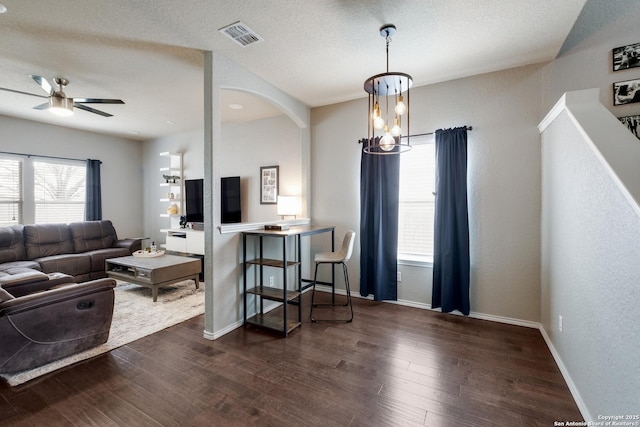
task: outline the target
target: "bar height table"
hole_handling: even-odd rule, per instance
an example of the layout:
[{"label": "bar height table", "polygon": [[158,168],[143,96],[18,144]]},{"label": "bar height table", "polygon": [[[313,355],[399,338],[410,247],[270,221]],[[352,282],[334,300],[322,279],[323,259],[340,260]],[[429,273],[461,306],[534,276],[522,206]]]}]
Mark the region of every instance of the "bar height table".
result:
[{"label": "bar height table", "polygon": [[[312,280],[302,278],[301,259],[301,237],[331,232],[331,250],[335,251],[335,226],[316,226],[310,225],[293,227],[287,230],[256,230],[244,231],[242,239],[243,249],[243,291],[244,325],[251,324],[260,327],[280,332],[286,337],[290,331],[301,325],[301,301],[302,291],[312,285]],[[282,287],[274,287],[264,286],[263,279],[263,267],[283,268],[283,280]],[[282,243],[282,259],[277,259],[264,258],[263,238],[273,238],[280,239]],[[283,303],[283,316],[265,315],[263,305],[264,299]],[[247,237],[257,237],[259,241],[259,257],[251,260],[247,259]],[[260,309],[254,316],[247,318],[247,311],[248,306],[247,300],[250,294],[260,298]],[[259,266],[259,281],[254,287],[248,288],[247,277],[247,272],[250,266]],[[296,289],[288,290],[288,269],[297,265],[297,272]],[[287,251],[287,240],[291,237],[295,238],[295,260],[290,260]],[[298,305],[298,311],[297,320],[288,319],[288,305]],[[335,271],[332,269],[332,286],[335,282]]]}]

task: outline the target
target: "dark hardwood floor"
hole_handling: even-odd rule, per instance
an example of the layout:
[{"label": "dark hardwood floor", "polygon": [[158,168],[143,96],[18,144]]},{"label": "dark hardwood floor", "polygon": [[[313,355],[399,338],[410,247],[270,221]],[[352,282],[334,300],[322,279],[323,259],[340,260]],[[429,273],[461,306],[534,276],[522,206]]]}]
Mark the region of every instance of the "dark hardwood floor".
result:
[{"label": "dark hardwood floor", "polygon": [[[580,413],[539,331],[530,329],[355,298],[354,303],[355,318],[351,324],[309,323],[308,312],[303,312],[305,323],[286,339],[251,328],[240,328],[215,341],[203,340],[204,318],[200,316],[97,357],[14,388],[0,382],[0,425],[67,426],[327,426],[553,426],[555,420],[582,421]],[[305,308],[311,295],[305,294]]]}]

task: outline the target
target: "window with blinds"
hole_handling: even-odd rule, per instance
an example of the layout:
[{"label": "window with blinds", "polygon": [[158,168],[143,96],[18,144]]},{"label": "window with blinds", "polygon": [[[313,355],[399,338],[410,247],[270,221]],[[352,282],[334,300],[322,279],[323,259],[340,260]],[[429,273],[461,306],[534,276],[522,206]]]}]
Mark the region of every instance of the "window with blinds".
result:
[{"label": "window with blinds", "polygon": [[432,261],[433,251],[434,220],[435,190],[435,141],[433,135],[411,138],[412,149],[400,156],[400,171],[398,241],[398,259],[403,260]]},{"label": "window with blinds", "polygon": [[23,198],[22,188],[22,161],[16,159],[0,158],[0,226],[6,226],[21,223]]},{"label": "window with blinds", "polygon": [[86,166],[72,163],[33,161],[34,181],[35,223],[66,223],[74,221],[82,221],[84,218],[85,196]]}]

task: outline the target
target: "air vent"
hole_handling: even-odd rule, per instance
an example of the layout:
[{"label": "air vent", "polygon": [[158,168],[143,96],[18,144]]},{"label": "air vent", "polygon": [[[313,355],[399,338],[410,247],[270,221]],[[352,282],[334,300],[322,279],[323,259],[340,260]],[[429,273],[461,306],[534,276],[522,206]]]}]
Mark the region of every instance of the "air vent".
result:
[{"label": "air vent", "polygon": [[229,25],[218,30],[219,31],[240,45],[244,47],[264,40],[261,37],[244,24],[239,21]]}]

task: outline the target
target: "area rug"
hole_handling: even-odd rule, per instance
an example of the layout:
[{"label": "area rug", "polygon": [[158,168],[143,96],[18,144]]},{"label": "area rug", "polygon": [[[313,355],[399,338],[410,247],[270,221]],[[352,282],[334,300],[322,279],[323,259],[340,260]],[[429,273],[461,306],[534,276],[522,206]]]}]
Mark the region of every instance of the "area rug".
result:
[{"label": "area rug", "polygon": [[159,289],[157,302],[152,302],[151,289],[119,281],[115,289],[115,298],[114,313],[108,341],[104,344],[31,370],[23,371],[11,375],[7,374],[0,374],[11,386],[16,386],[53,371],[106,352],[204,313],[204,283],[200,282],[200,287],[196,290],[192,279]]}]

